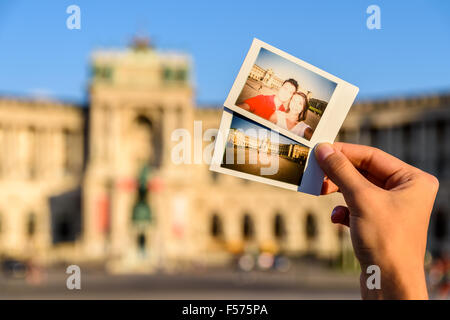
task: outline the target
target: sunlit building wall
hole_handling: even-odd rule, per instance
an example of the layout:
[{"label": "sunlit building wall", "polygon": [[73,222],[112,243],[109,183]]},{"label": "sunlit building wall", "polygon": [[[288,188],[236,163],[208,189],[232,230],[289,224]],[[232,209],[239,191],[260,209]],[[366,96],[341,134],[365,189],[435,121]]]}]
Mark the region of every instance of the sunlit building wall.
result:
[{"label": "sunlit building wall", "polygon": [[[234,254],[263,251],[294,256],[313,254],[321,258],[332,259],[338,256],[343,247],[342,232],[330,222],[330,213],[334,206],[343,203],[342,195],[315,197],[209,171],[202,154],[212,151],[213,142],[202,139],[205,131],[219,127],[222,109],[194,107],[194,89],[190,80],[191,60],[183,54],[160,52],[142,44],[128,50],[95,52],[92,57],[93,76],[90,85],[90,100],[88,109],[52,102],[0,98],[0,255],[24,259],[33,258],[47,264],[60,261],[105,263],[111,272],[150,272],[158,268],[175,269],[195,264],[223,265],[231,261]],[[375,145],[439,177],[441,185],[431,223],[429,248],[434,251],[448,250],[449,205],[450,115],[449,96],[442,95],[355,104],[338,136],[340,140]],[[184,163],[177,164],[180,155],[172,151],[181,141],[184,132],[190,152],[185,154]],[[289,146],[288,154],[293,158],[306,156],[307,151]],[[249,145],[249,140],[235,132],[235,144]],[[201,121],[200,139],[195,139],[194,119]],[[185,129],[175,140],[172,134],[179,128]]]}]

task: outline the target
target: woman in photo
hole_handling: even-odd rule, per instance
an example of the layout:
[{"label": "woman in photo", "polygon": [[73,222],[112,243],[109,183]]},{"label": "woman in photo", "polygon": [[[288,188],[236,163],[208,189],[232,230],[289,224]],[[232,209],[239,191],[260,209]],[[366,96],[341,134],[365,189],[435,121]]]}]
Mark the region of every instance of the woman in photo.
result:
[{"label": "woman in photo", "polygon": [[308,108],[307,98],[305,94],[301,92],[296,92],[292,97],[289,103],[287,112],[282,111],[278,110],[274,112],[271,116],[269,120],[277,125],[294,133],[295,134],[308,140],[310,140],[313,133],[312,128],[308,125],[305,122],[307,114]]}]

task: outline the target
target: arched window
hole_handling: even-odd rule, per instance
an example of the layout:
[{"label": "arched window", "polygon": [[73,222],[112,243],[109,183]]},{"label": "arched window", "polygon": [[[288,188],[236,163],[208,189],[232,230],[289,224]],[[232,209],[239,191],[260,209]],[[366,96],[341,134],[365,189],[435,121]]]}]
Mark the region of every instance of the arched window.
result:
[{"label": "arched window", "polygon": [[136,119],[136,123],[140,126],[146,127],[147,129],[151,131],[153,126],[151,121],[145,116],[141,115],[138,115]]},{"label": "arched window", "polygon": [[213,214],[211,220],[211,225],[210,232],[212,237],[216,239],[221,238],[223,235],[223,228],[222,221],[218,214]]},{"label": "arched window", "polygon": [[249,240],[253,238],[254,236],[254,227],[253,220],[249,214],[245,214],[243,218],[243,230],[242,228],[243,234],[243,238],[247,240]]},{"label": "arched window", "polygon": [[306,217],[305,226],[305,233],[307,240],[311,241],[316,239],[318,231],[317,228],[317,224],[316,219],[313,214],[309,213],[308,213]]},{"label": "arched window", "polygon": [[281,239],[285,238],[287,231],[286,233],[286,228],[284,218],[281,214],[280,215],[279,213],[275,215],[274,222],[274,234],[275,238],[280,239]]},{"label": "arched window", "polygon": [[160,166],[161,156],[161,142],[160,127],[157,122],[156,125],[145,115],[138,115],[134,121],[134,136],[136,147],[136,155],[139,160],[152,165],[156,166]]}]

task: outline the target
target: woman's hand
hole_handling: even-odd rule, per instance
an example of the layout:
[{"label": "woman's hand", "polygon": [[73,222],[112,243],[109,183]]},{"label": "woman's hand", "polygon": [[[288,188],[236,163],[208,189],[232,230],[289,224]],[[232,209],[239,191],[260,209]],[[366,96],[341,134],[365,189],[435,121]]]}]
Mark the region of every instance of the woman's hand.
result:
[{"label": "woman's hand", "polygon": [[[378,149],[366,146],[342,143],[329,144],[324,142],[316,147],[315,154],[320,166],[328,177],[323,184],[322,194],[341,191],[348,207],[339,206],[335,208],[331,215],[332,222],[349,226],[354,250],[361,266],[361,293],[363,298],[408,299],[428,299],[424,271],[424,260],[429,220],[439,185],[438,181],[435,177],[412,166]],[[366,270],[369,265],[378,265],[381,270],[381,289],[369,290],[366,286]]]}]

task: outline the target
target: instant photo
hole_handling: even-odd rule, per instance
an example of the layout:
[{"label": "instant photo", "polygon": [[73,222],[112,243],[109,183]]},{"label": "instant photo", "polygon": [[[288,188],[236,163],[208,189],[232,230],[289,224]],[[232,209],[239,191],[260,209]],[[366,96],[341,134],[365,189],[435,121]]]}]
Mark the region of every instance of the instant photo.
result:
[{"label": "instant photo", "polygon": [[302,142],[309,146],[314,146],[317,142],[334,141],[340,127],[358,92],[358,88],[326,72],[265,43],[255,38],[224,105],[228,108],[283,134],[297,141]]},{"label": "instant photo", "polygon": [[214,154],[210,169],[214,171],[228,174],[242,178],[265,183],[292,190],[319,195],[323,179],[323,175],[316,162],[314,156],[310,156],[312,149],[306,146],[241,115],[230,110],[224,110],[219,131],[216,142]]}]

